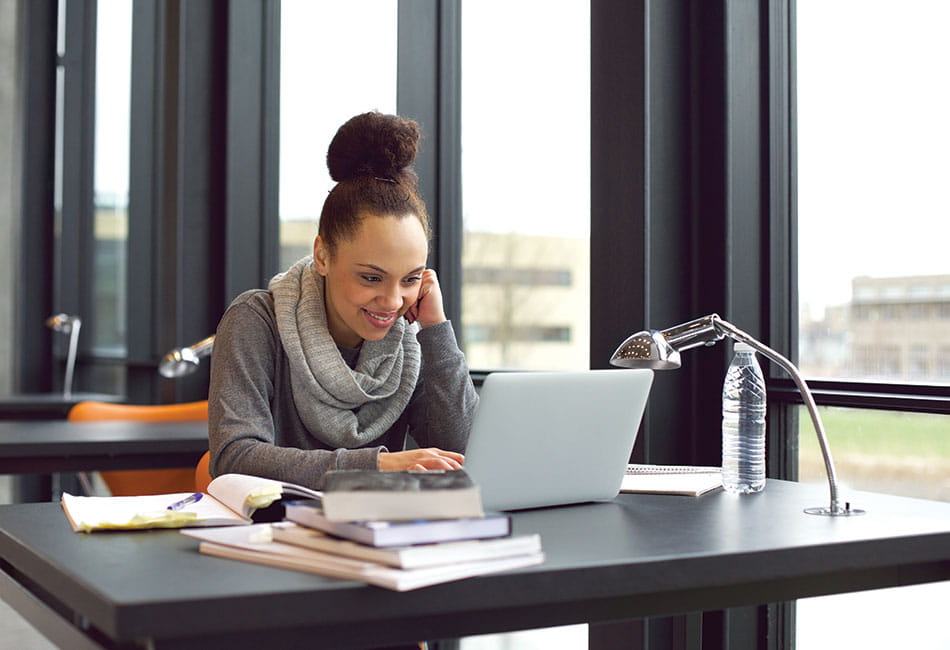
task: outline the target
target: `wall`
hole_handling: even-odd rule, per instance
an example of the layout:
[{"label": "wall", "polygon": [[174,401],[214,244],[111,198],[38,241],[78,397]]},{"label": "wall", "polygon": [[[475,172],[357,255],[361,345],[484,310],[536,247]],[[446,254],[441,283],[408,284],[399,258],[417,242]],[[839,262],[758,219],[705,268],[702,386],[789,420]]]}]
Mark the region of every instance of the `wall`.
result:
[{"label": "wall", "polygon": [[5,260],[0,266],[0,395],[11,393],[13,389],[14,350],[13,345],[15,298],[15,275],[19,235],[19,169],[17,163],[20,148],[18,122],[17,26],[18,2],[0,2],[0,260]]}]

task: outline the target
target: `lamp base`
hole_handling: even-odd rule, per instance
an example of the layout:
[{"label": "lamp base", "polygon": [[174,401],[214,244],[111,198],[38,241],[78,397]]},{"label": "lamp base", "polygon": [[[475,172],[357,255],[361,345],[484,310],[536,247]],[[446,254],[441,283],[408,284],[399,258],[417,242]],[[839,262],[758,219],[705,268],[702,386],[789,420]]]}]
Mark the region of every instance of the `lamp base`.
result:
[{"label": "lamp base", "polygon": [[844,508],[837,506],[833,508],[824,506],[805,508],[804,512],[808,514],[826,516],[843,517],[864,515],[867,511],[860,509],[853,509],[850,507],[850,503],[846,503]]}]

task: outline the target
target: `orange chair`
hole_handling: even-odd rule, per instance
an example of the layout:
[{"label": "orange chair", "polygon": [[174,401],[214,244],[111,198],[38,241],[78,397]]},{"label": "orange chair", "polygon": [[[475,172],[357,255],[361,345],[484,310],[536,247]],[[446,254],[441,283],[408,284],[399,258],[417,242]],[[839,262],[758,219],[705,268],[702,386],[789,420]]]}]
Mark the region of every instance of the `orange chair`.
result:
[{"label": "orange chair", "polygon": [[[208,421],[208,401],[158,405],[134,405],[92,401],[79,402],[68,411],[67,420],[76,422],[105,421]],[[114,496],[122,496],[190,492],[195,489],[195,468],[116,471],[104,471],[100,474]]]},{"label": "orange chair", "polygon": [[210,451],[206,451],[202,456],[197,465],[194,471],[194,488],[195,492],[207,493],[207,488],[212,479],[209,466],[210,460]]}]

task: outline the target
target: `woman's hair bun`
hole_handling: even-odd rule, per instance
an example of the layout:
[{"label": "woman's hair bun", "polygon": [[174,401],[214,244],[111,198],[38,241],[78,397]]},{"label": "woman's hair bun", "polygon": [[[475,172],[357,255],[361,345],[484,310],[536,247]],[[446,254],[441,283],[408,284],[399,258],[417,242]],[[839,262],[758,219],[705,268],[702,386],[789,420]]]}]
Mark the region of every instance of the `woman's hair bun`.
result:
[{"label": "woman's hair bun", "polygon": [[415,178],[411,166],[417,154],[420,131],[417,122],[394,115],[388,115],[377,112],[369,112],[355,116],[341,126],[330,143],[327,155],[327,163],[331,178],[338,182],[361,176],[372,176],[380,179],[397,181],[404,178]]}]

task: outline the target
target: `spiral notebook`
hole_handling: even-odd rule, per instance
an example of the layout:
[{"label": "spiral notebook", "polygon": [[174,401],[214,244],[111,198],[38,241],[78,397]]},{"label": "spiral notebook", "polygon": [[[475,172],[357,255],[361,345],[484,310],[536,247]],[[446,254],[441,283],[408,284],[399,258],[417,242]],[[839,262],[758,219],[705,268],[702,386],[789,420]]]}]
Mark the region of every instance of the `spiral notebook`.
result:
[{"label": "spiral notebook", "polygon": [[466,452],[465,469],[480,488],[485,509],[495,511],[510,510],[612,499],[617,496],[636,438],[653,379],[652,370],[616,369],[604,370],[549,372],[498,372],[488,375],[480,390],[480,399]]},{"label": "spiral notebook", "polygon": [[722,477],[721,467],[629,464],[624,475],[620,491],[626,493],[644,493],[698,496],[721,487]]}]

